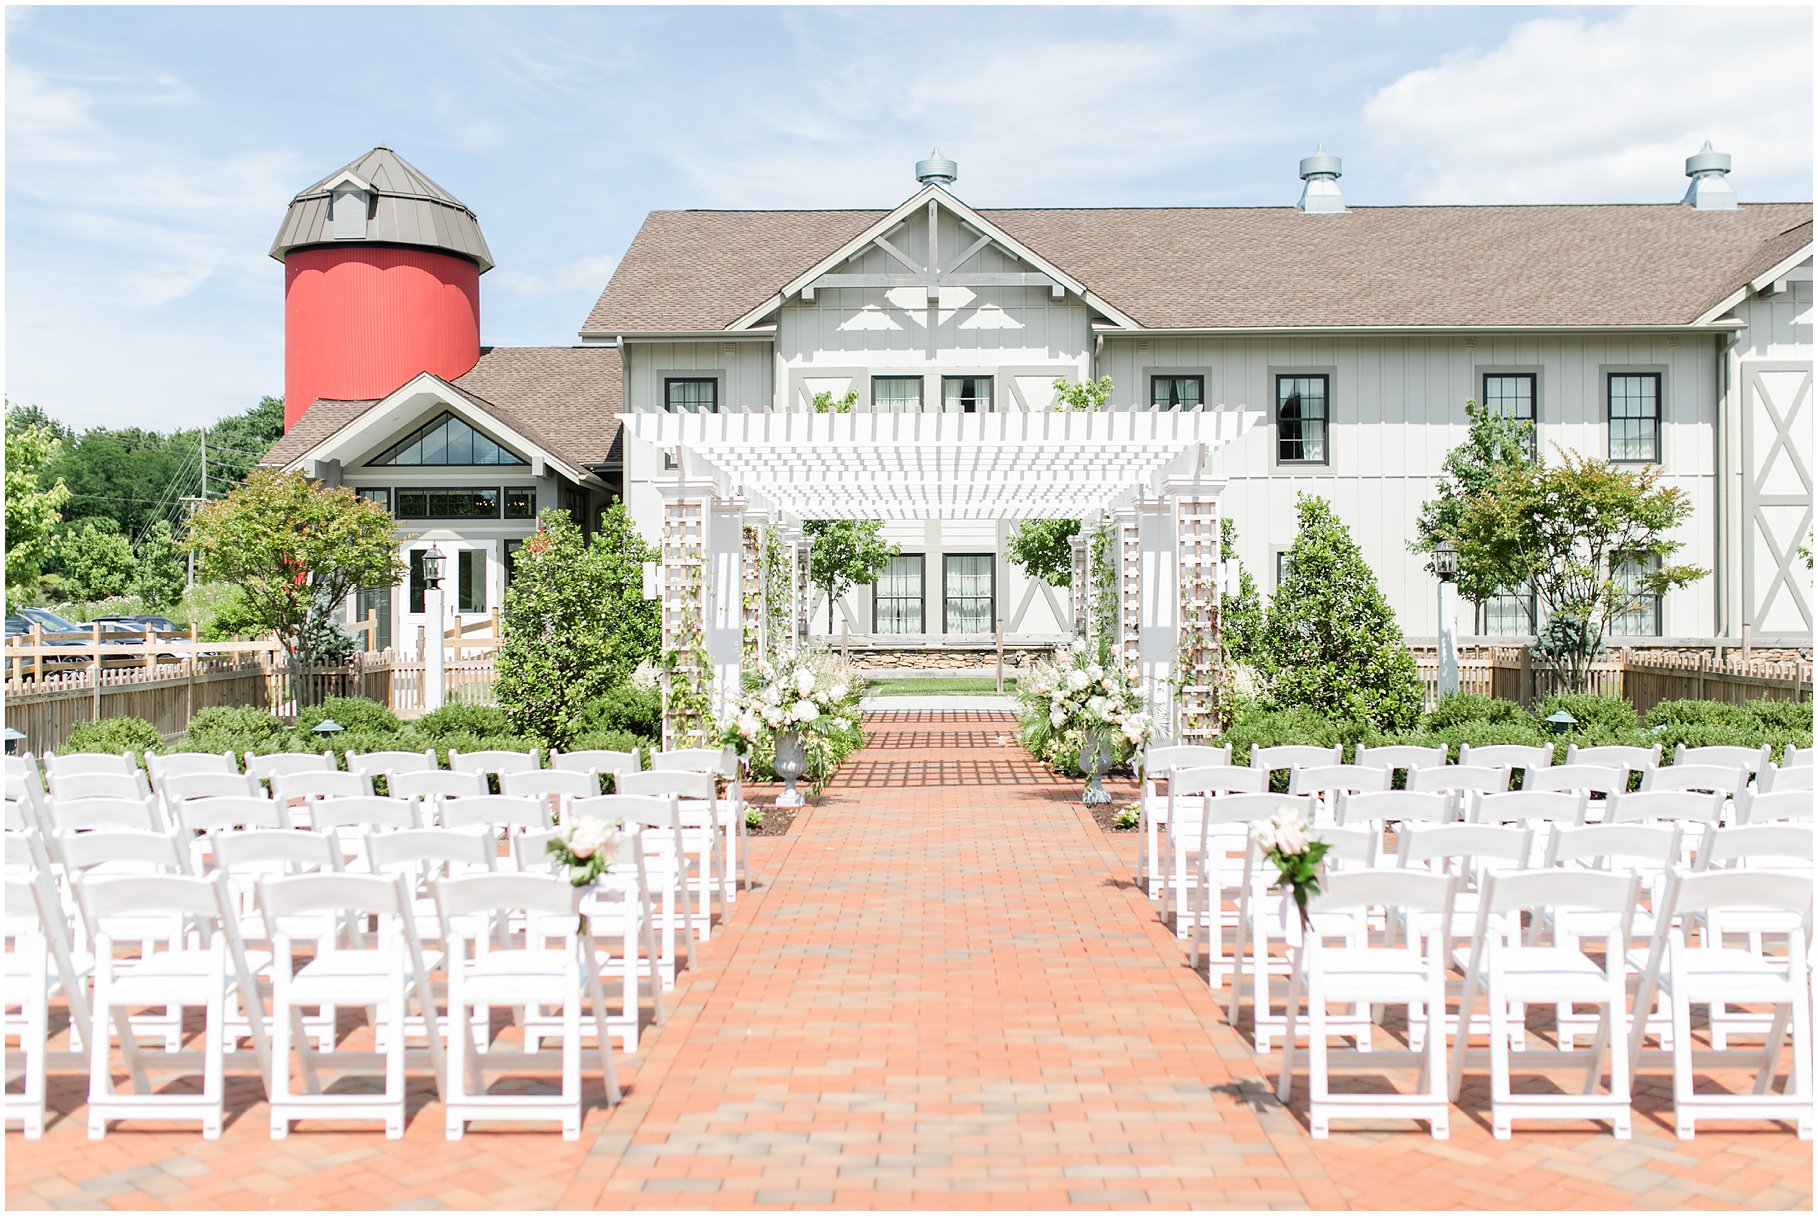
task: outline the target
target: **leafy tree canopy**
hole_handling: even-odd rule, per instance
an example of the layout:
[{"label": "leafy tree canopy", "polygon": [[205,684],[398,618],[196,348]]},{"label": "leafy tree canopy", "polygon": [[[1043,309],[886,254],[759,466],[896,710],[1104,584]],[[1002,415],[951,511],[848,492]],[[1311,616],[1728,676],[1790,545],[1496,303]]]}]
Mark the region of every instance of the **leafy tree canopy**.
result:
[{"label": "leafy tree canopy", "polygon": [[642,567],[660,555],[639,535],[622,502],[614,502],[600,517],[598,530],[586,540],[565,510],[549,509],[540,514],[538,528],[519,551],[501,616],[502,640],[498,657],[498,696],[514,730],[552,747],[566,748],[591,725],[587,716],[608,691],[625,680],[640,663],[656,660],[662,650],[658,604],[643,597]]},{"label": "leafy tree canopy", "polygon": [[47,566],[54,569],[43,578],[46,590],[66,600],[89,601],[124,595],[133,590],[137,576],[137,565],[132,546],[113,520],[104,517],[82,519],[59,526],[51,539]]},{"label": "leafy tree canopy", "polygon": [[1072,539],[1080,534],[1081,525],[1078,519],[1032,519],[1023,521],[1012,530],[1006,544],[1006,557],[1032,577],[1038,578],[1055,587],[1070,587],[1072,575]]},{"label": "leafy tree canopy", "polygon": [[36,590],[39,575],[48,552],[52,530],[62,518],[61,510],[69,498],[69,490],[60,479],[46,476],[46,470],[55,458],[60,444],[53,430],[41,423],[23,422],[9,410],[5,441],[6,600],[9,608]]},{"label": "leafy tree canopy", "polygon": [[1222,641],[1225,653],[1231,661],[1252,668],[1262,667],[1264,658],[1263,641],[1265,610],[1255,579],[1235,556],[1238,534],[1234,519],[1225,516],[1221,521],[1220,553],[1225,561],[1238,563],[1238,590],[1223,597],[1221,607]]},{"label": "leafy tree canopy", "polygon": [[874,520],[812,520],[805,523],[804,532],[810,538],[809,581],[826,595],[828,607],[828,630],[833,631],[836,601],[853,587],[873,583],[899,551],[899,546],[881,539],[882,522]]},{"label": "leafy tree canopy", "polygon": [[[1416,536],[1408,544],[1412,551],[1430,555],[1443,540],[1456,544],[1469,499],[1486,492],[1505,471],[1538,467],[1538,461],[1532,453],[1533,424],[1526,420],[1501,416],[1472,400],[1465,403],[1469,426],[1466,442],[1450,451],[1444,459],[1436,496],[1423,504],[1416,525]],[[1458,592],[1467,599],[1479,603],[1519,584],[1490,582],[1501,573],[1482,566],[1459,571]],[[1431,559],[1426,568],[1433,573]]]},{"label": "leafy tree canopy", "polygon": [[1112,377],[1103,376],[1096,380],[1083,380],[1073,384],[1062,378],[1056,378],[1052,385],[1057,393],[1053,409],[1059,411],[1089,412],[1102,409],[1108,404],[1113,391]]}]

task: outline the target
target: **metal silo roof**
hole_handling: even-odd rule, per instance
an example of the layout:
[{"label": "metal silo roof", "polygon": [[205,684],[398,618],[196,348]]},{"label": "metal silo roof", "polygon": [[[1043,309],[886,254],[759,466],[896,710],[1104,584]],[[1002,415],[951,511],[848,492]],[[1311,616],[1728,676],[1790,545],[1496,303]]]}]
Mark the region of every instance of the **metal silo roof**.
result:
[{"label": "metal silo roof", "polygon": [[370,187],[373,198],[363,240],[374,243],[439,249],[474,261],[484,273],[494,265],[473,211],[390,148],[379,146],[295,195],[269,253],[281,262],[290,252],[301,248],[355,243],[333,234],[329,211],[332,184],[348,173]]}]

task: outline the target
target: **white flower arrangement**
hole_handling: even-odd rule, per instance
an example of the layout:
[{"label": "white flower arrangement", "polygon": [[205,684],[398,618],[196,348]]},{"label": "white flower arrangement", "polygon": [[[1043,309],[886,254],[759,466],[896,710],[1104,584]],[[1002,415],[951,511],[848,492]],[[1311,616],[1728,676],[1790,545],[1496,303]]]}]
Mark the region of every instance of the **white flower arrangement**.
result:
[{"label": "white flower arrangement", "polygon": [[590,886],[605,871],[616,851],[617,841],[623,830],[622,823],[583,815],[567,824],[563,833],[547,842],[546,851],[567,868],[569,881],[576,887]]},{"label": "white flower arrangement", "polygon": [[1019,681],[1019,695],[1026,705],[1026,716],[1044,718],[1054,733],[1069,737],[1071,747],[1090,733],[1108,733],[1117,751],[1125,758],[1152,738],[1155,722],[1144,706],[1142,681],[1133,664],[1101,664],[1082,640],[1077,640],[1053,659],[1035,664]]},{"label": "white flower arrangement", "polygon": [[786,654],[774,665],[760,662],[723,735],[722,742],[747,752],[757,741],[787,732],[818,733],[851,731],[857,718],[857,702],[864,682],[848,667],[831,656],[814,652]]},{"label": "white flower arrangement", "polygon": [[1319,866],[1330,847],[1328,842],[1312,837],[1308,826],[1295,810],[1281,810],[1269,819],[1252,822],[1248,835],[1268,859],[1276,866],[1280,876],[1273,885],[1284,888],[1298,908],[1303,929],[1308,923],[1307,901],[1320,891]]}]

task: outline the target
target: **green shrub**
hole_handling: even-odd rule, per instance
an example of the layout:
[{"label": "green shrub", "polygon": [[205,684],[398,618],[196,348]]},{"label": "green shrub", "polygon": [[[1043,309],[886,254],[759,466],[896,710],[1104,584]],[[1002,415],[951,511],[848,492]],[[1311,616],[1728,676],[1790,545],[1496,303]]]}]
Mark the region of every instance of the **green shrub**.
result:
[{"label": "green shrub", "polygon": [[1427,731],[1438,731],[1468,723],[1514,724],[1530,722],[1529,715],[1515,702],[1481,694],[1460,692],[1443,698],[1424,716],[1422,726]]},{"label": "green shrub", "polygon": [[658,736],[645,736],[618,729],[597,729],[576,737],[571,748],[567,749],[573,751],[599,750],[647,752],[656,748]]},{"label": "green shrub", "polygon": [[661,692],[660,687],[640,688],[629,681],[621,681],[581,712],[581,734],[603,731],[620,731],[647,738],[659,738],[661,733]]},{"label": "green shrub", "polygon": [[418,734],[429,740],[437,741],[453,736],[504,736],[512,734],[506,712],[498,707],[460,704],[450,704],[424,715],[412,724]]},{"label": "green shrub", "polygon": [[1368,728],[1347,720],[1334,721],[1308,707],[1294,708],[1252,713],[1236,721],[1222,738],[1232,746],[1232,763],[1239,765],[1248,764],[1252,748],[1291,745],[1330,746],[1336,744],[1354,744]]},{"label": "green shrub", "polygon": [[1579,721],[1576,730],[1635,731],[1640,727],[1640,720],[1633,706],[1627,700],[1620,697],[1591,694],[1558,693],[1544,699],[1534,711],[1533,717],[1546,730],[1545,718],[1562,708]]},{"label": "green shrub", "polygon": [[1467,744],[1473,748],[1499,745],[1550,746],[1556,742],[1554,735],[1537,727],[1524,717],[1522,721],[1463,721],[1433,732],[1432,738],[1448,745],[1448,759],[1455,762],[1458,758],[1461,745]]},{"label": "green shrub", "polygon": [[193,716],[184,739],[177,751],[219,753],[227,750],[239,755],[248,752],[263,754],[286,749],[292,733],[278,718],[262,709],[246,706],[206,708]]},{"label": "green shrub", "polygon": [[330,696],[315,706],[303,710],[296,716],[295,729],[300,733],[308,733],[319,723],[331,719],[350,733],[359,732],[365,735],[395,735],[403,725],[395,713],[387,706],[366,698]]},{"label": "green shrub", "polygon": [[1650,710],[1645,719],[1646,726],[1653,727],[1671,723],[1729,727],[1733,729],[1748,730],[1758,729],[1758,722],[1745,707],[1717,701],[1688,699],[1660,701]]},{"label": "green shrub", "polygon": [[544,751],[536,740],[522,736],[508,734],[488,735],[457,734],[444,736],[431,740],[413,740],[412,751],[425,746],[434,750],[438,763],[445,768],[449,766],[448,752],[452,749],[465,753],[495,750],[535,752],[541,764],[546,759]]},{"label": "green shrub", "polygon": [[1814,726],[1813,705],[1812,701],[1795,701],[1760,699],[1749,702],[1742,709],[1769,731],[1800,733],[1809,738]]},{"label": "green shrub", "polygon": [[163,751],[164,738],[150,722],[137,717],[117,717],[76,724],[67,741],[59,751],[63,753],[102,753],[117,754],[128,751],[138,753]]},{"label": "green shrub", "polygon": [[1688,747],[1715,746],[1733,746],[1754,749],[1769,741],[1765,731],[1744,715],[1744,725],[1723,721],[1690,721],[1669,719],[1650,729],[1648,735],[1663,746],[1663,763],[1671,764],[1677,745],[1682,744]]},{"label": "green shrub", "polygon": [[[1660,742],[1660,737],[1638,726],[1624,729],[1593,724],[1588,727],[1582,725],[1563,737],[1554,736],[1555,747],[1554,764],[1565,763],[1568,746],[1575,745],[1581,748],[1618,745],[1622,746],[1651,747]],[[1663,759],[1670,759],[1670,749],[1663,748]]]}]

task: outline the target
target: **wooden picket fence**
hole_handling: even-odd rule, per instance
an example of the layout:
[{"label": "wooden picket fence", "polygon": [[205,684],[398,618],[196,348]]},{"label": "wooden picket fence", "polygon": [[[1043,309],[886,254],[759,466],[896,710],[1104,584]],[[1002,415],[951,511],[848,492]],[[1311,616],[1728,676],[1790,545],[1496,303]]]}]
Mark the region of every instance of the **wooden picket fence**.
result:
[{"label": "wooden picket fence", "polygon": [[[1705,699],[1740,704],[1754,699],[1811,700],[1813,692],[1812,664],[1729,660],[1719,663],[1710,657],[1626,650],[1591,667],[1588,692],[1624,697],[1644,716],[1660,701],[1675,699]],[[1489,688],[1479,690],[1465,683],[1461,670],[1461,690],[1483,692],[1530,707],[1567,687],[1562,673],[1535,661],[1527,648],[1498,648],[1480,661],[1490,670]]]}]

